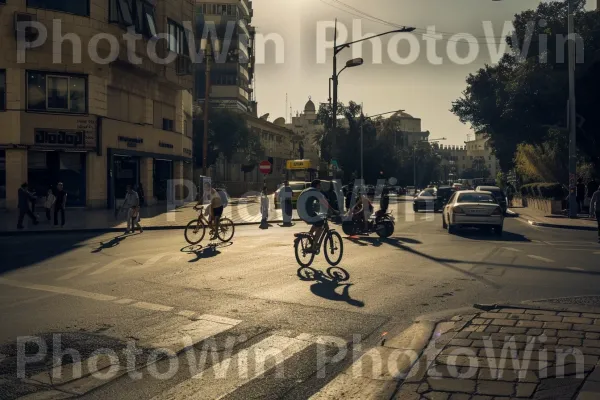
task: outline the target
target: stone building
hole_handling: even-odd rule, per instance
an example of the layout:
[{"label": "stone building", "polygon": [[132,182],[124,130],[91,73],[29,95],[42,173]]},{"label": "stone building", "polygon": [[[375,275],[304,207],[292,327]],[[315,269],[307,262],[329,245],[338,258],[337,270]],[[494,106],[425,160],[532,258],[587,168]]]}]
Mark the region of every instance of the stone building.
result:
[{"label": "stone building", "polygon": [[466,159],[464,165],[476,171],[481,171],[483,175],[486,170],[489,171],[488,176],[480,176],[477,177],[495,179],[500,170],[499,163],[493,152],[493,150],[489,142],[490,139],[488,134],[482,133],[477,133],[474,140],[468,140],[465,142],[466,150]]},{"label": "stone building", "polygon": [[191,177],[192,145],[192,67],[183,31],[184,22],[193,20],[193,0],[5,0],[0,2],[0,88],[2,92],[0,106],[0,193],[8,209],[17,207],[17,188],[26,180],[37,193],[45,193],[48,187],[63,181],[68,195],[68,206],[111,207],[124,195],[126,185],[142,184],[148,204],[166,199],[167,181]]},{"label": "stone building", "polygon": [[317,137],[324,131],[324,127],[317,120],[316,108],[310,97],[309,98],[302,113],[297,113],[295,117],[292,117],[291,123],[286,124],[286,127],[291,130],[300,137],[303,154],[299,154],[299,158],[306,159],[311,161],[311,166],[315,171],[319,169],[319,164],[320,160],[318,147],[315,145]]}]

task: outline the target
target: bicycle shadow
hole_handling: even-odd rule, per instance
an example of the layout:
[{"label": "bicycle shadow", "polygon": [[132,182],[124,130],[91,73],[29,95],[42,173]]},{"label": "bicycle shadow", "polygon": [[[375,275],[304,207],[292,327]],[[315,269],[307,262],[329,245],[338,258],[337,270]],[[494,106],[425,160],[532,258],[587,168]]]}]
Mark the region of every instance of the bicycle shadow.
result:
[{"label": "bicycle shadow", "polygon": [[[349,290],[353,283],[342,283],[350,279],[349,273],[344,269],[340,267],[329,267],[325,273],[310,267],[300,267],[297,272],[298,277],[304,281],[316,281],[310,287],[310,291],[317,296],[332,301],[337,301],[344,302],[352,306],[361,308],[364,307],[365,303],[350,296]],[[335,291],[342,286],[342,292]]]},{"label": "bicycle shadow", "polygon": [[121,234],[117,236],[116,236],[109,241],[107,242],[100,242],[100,246],[91,251],[91,253],[98,253],[104,250],[116,247],[117,246],[124,240],[129,237],[140,234],[138,231],[137,233],[127,234]]},{"label": "bicycle shadow", "polygon": [[205,247],[201,245],[189,245],[184,247],[179,250],[182,252],[188,254],[193,254],[196,258],[192,259],[187,262],[193,263],[203,259],[211,258],[217,256],[222,253],[217,249],[220,248],[227,247],[232,245],[232,242],[228,242],[226,243],[210,243]]}]

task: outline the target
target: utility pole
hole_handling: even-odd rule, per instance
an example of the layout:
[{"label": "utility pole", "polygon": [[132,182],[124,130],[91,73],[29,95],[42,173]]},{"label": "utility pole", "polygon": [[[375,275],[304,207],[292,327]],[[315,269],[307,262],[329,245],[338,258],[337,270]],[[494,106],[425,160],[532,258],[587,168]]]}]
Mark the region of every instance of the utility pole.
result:
[{"label": "utility pole", "polygon": [[203,153],[203,175],[206,176],[207,174],[208,162],[207,158],[208,152],[208,141],[209,119],[210,83],[211,65],[212,48],[211,46],[210,37],[208,37],[206,42],[205,53],[205,60],[206,64],[205,69],[205,94],[204,119]]},{"label": "utility pole", "polygon": [[361,180],[364,184],[364,174],[363,155],[363,143],[364,123],[364,119],[363,104],[361,101],[361,115],[360,136],[360,162]]},{"label": "utility pole", "polygon": [[331,144],[331,156],[333,159],[337,144],[337,137],[336,133],[337,125],[337,101],[338,103],[337,94],[338,81],[337,62],[337,18],[335,19],[334,36],[334,41],[333,52],[334,50],[333,63],[332,86],[333,95],[332,106],[332,124],[331,133],[332,137]]},{"label": "utility pole", "polygon": [[[573,0],[568,0],[568,63],[569,85],[569,110],[568,114],[569,128],[569,191],[576,190],[577,168],[576,126],[576,110],[575,87],[575,50],[574,19]],[[577,218],[578,206],[575,196],[569,196],[569,218]]]}]

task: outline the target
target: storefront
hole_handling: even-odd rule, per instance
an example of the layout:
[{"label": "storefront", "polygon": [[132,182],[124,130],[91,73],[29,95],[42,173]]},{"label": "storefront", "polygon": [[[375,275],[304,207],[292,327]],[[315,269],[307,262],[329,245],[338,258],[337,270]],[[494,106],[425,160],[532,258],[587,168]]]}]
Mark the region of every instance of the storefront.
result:
[{"label": "storefront", "polygon": [[161,202],[167,200],[167,189],[169,180],[173,179],[173,164],[172,160],[162,159],[153,159],[153,177],[154,195],[157,201]]}]

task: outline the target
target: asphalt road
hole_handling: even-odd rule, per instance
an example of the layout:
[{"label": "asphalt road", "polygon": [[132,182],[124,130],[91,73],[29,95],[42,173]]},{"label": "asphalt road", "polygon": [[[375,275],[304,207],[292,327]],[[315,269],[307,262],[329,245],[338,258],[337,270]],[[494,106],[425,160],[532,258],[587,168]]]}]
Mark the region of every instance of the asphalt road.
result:
[{"label": "asphalt road", "polygon": [[[87,398],[151,399],[206,398],[307,398],[316,393],[353,359],[350,351],[345,357],[335,344],[360,339],[365,350],[387,332],[390,336],[405,329],[416,316],[484,303],[514,302],[550,298],[600,294],[600,249],[594,233],[532,227],[516,218],[506,219],[503,237],[472,231],[451,235],[442,230],[440,214],[413,213],[408,199],[399,199],[396,230],[392,238],[382,243],[373,236],[356,240],[344,239],[344,256],[340,266],[349,274],[348,282],[335,282],[325,276],[312,281],[299,279],[293,251],[293,233],[307,230],[302,222],[291,228],[273,226],[264,231],[255,226],[237,227],[233,243],[214,247],[186,246],[182,231],[155,231],[115,239],[116,234],[90,235],[22,236],[0,240],[0,321],[0,383],[2,398],[13,398],[40,390],[38,383],[15,379],[17,338],[32,335],[43,338],[49,354],[25,365],[28,377],[46,371],[57,351],[56,333],[61,333],[60,346],[76,349],[85,359],[104,346],[119,352],[131,341],[143,349],[135,365],[139,368],[152,358],[151,349],[161,346],[181,351],[181,337],[189,337],[195,350],[213,348],[193,363],[188,352],[141,369],[141,379],[127,374],[83,396]],[[266,375],[261,377],[257,350],[284,349],[266,361]],[[312,267],[325,273],[328,267],[321,253]],[[198,371],[191,368],[203,363],[198,368],[209,372],[190,380]],[[28,356],[40,349],[26,347]]]}]

